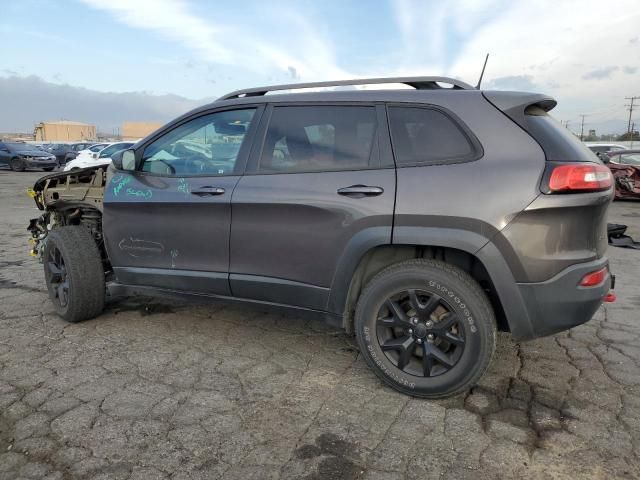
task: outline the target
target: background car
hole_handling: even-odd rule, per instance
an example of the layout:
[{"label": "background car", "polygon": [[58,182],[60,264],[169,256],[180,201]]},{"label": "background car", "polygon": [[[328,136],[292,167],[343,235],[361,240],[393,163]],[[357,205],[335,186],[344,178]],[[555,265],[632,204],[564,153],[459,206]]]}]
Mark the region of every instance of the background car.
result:
[{"label": "background car", "polygon": [[611,152],[622,150],[626,150],[628,148],[620,144],[610,143],[600,143],[590,142],[585,144],[589,149],[599,157],[600,157],[604,154]]},{"label": "background car", "polygon": [[640,149],[636,150],[626,150],[609,152],[603,160],[611,170],[615,180],[615,199],[630,198],[640,199]]},{"label": "background car", "polygon": [[77,153],[92,146],[95,143],[89,142],[79,142],[81,143],[63,144],[54,144],[52,148],[49,151],[55,155],[59,165],[62,166],[66,164],[69,161],[77,157]]},{"label": "background car", "polygon": [[5,164],[15,171],[23,171],[27,168],[41,168],[46,171],[52,171],[57,165],[56,157],[49,153],[41,150],[32,145],[20,142],[0,142],[0,164]]},{"label": "background car", "polygon": [[86,150],[82,152],[74,159],[65,164],[64,171],[79,169],[101,164],[107,164],[111,162],[111,156],[117,152],[129,148],[134,145],[134,142],[119,142],[111,144],[97,152],[91,152],[91,150]]}]

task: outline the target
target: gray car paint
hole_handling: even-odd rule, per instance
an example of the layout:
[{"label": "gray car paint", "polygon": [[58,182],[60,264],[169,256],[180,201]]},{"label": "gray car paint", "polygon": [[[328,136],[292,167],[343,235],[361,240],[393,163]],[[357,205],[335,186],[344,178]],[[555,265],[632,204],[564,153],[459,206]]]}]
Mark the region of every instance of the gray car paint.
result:
[{"label": "gray car paint", "polygon": [[[195,110],[175,120],[138,145],[137,150],[186,119],[221,108],[254,104],[348,102],[434,104],[461,118],[483,146],[482,157],[468,163],[421,166],[353,172],[241,176],[230,204],[224,199],[222,211],[232,210],[229,268],[224,271],[224,252],[216,260],[185,237],[176,237],[175,229],[167,226],[153,230],[153,237],[174,239],[181,250],[193,248],[204,255],[205,262],[190,257],[177,271],[157,268],[156,275],[176,278],[170,280],[145,279],[142,271],[118,272],[120,282],[184,287],[189,272],[199,271],[201,277],[230,278],[229,292],[236,296],[342,313],[350,281],[358,262],[370,248],[387,244],[438,245],[460,249],[476,256],[483,263],[502,301],[515,338],[535,337],[535,312],[517,283],[543,282],[555,277],[561,284],[566,263],[592,265],[589,261],[603,256],[600,228],[612,192],[546,196],[539,187],[547,162],[541,146],[510,118],[495,107],[501,95],[492,95],[493,105],[478,91],[388,91],[345,91],[325,93],[300,93],[224,100]],[[335,197],[335,189],[353,184],[382,185],[386,193],[393,191],[397,176],[394,217],[393,195],[349,201]],[[107,235],[114,238],[124,235],[136,221],[145,222],[145,209],[124,221],[119,217],[120,232],[110,231],[116,220],[105,220]],[[178,209],[165,218],[185,213],[180,227],[186,231],[203,233],[202,228],[189,227],[207,217],[202,211],[198,215]],[[206,225],[202,239],[228,231],[225,212],[221,226]],[[530,95],[525,101],[548,101],[548,96]],[[569,216],[577,211],[582,219],[592,216],[584,225]],[[156,211],[152,224],[160,224],[161,210]],[[593,301],[600,301],[600,290],[591,292]],[[586,238],[575,244],[570,240],[581,234]],[[114,239],[109,239],[109,255],[114,249]],[[105,216],[112,200],[105,198]],[[513,111],[515,96],[506,102]],[[128,259],[127,267],[139,268]],[[215,246],[225,248],[224,239]],[[549,306],[560,300],[548,299]],[[141,224],[140,232],[150,232]]]},{"label": "gray car paint", "polygon": [[[308,284],[312,290],[316,287],[330,287],[340,257],[350,239],[363,230],[380,226],[389,227],[387,242],[391,242],[390,228],[392,224],[395,188],[395,173],[392,169],[243,176],[233,194],[233,221],[231,231],[231,256],[230,271],[234,274],[257,275]],[[304,297],[287,296],[284,286],[272,295],[256,286],[251,288],[239,278],[231,278],[231,289],[235,295],[251,298],[256,296],[273,302],[303,301]],[[374,197],[353,198],[339,195],[336,190],[352,185],[380,186],[385,192]],[[301,305],[313,308],[323,308],[327,300],[326,296],[312,305]]]},{"label": "gray car paint", "polygon": [[[204,292],[226,295],[230,294],[227,276],[229,260],[229,236],[231,221],[231,194],[240,176],[210,177],[164,177],[137,172],[133,174],[119,172],[109,178],[105,191],[103,224],[105,232],[105,243],[111,263],[120,280],[126,283]],[[224,194],[212,196],[201,196],[193,194],[206,186],[214,186],[225,190]],[[143,195],[130,194],[143,191]],[[201,272],[199,276],[188,272]],[[122,182],[128,182],[118,190]],[[147,248],[156,244],[157,248]]]}]

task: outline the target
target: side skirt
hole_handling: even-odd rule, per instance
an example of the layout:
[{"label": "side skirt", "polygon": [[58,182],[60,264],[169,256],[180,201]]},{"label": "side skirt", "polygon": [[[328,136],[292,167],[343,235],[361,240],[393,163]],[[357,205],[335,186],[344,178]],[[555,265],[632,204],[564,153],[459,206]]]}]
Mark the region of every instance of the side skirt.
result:
[{"label": "side skirt", "polygon": [[294,315],[300,318],[320,320],[333,327],[343,330],[343,321],[341,315],[325,311],[272,302],[205,293],[179,291],[164,288],[121,284],[116,282],[107,282],[107,294],[111,300],[123,297],[145,296],[163,299],[185,301],[197,304],[209,304],[220,302],[240,303],[257,310]]}]

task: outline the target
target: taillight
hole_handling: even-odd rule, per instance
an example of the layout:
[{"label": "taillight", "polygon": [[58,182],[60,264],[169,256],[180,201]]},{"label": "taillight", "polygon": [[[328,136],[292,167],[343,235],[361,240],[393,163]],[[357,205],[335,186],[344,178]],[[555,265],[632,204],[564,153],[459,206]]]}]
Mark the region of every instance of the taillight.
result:
[{"label": "taillight", "polygon": [[590,287],[597,286],[603,283],[605,279],[608,272],[607,266],[599,270],[585,275],[580,282],[579,286],[586,287]]},{"label": "taillight", "polygon": [[576,163],[574,164],[564,164],[554,166],[549,177],[548,188],[550,193],[561,192],[579,192],[600,191],[609,189],[612,185],[612,175],[608,167],[594,163]]}]

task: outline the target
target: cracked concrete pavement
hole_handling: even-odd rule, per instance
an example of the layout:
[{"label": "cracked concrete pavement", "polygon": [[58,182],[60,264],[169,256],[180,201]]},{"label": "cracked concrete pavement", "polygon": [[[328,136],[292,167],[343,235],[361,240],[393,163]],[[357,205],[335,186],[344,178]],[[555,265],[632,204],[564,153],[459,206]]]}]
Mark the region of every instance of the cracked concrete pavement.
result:
[{"label": "cracked concrete pavement", "polygon": [[[165,479],[265,479],[286,478],[327,479],[640,478],[640,251],[609,248],[612,268],[617,275],[617,302],[601,309],[591,322],[565,333],[518,345],[501,333],[491,369],[472,392],[442,401],[417,400],[383,386],[366,366],[350,337],[317,321],[279,315],[237,305],[191,306],[136,298],[111,304],[99,319],[68,325],[53,313],[45,288],[41,265],[28,256],[26,224],[38,212],[24,192],[41,173],[0,172],[0,479]],[[609,220],[630,225],[629,233],[640,240],[640,202],[615,202]]]}]

